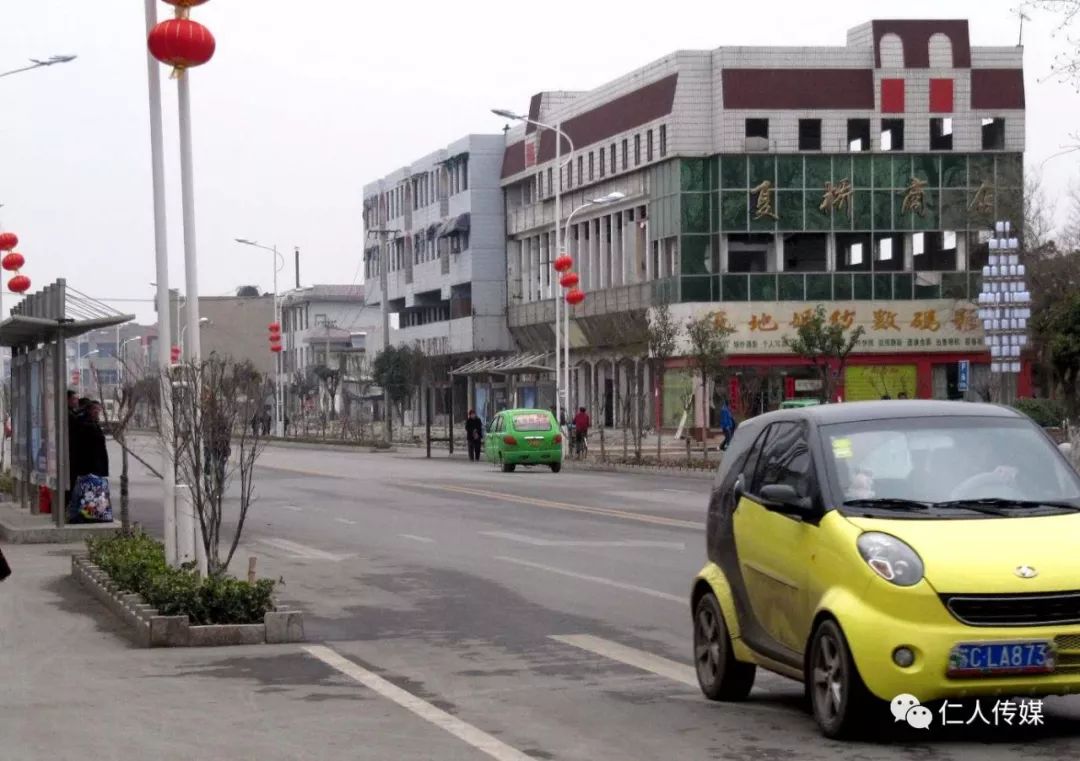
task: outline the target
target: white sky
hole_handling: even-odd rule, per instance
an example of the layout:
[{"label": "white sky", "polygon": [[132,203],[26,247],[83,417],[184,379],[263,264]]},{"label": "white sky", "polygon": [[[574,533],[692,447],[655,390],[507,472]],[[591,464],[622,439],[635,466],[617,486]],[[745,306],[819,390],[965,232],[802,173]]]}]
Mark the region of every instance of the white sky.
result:
[{"label": "white sky", "polygon": [[[362,246],[361,186],[469,132],[498,132],[504,123],[489,113],[491,106],[524,110],[535,91],[592,88],[678,49],[709,49],[724,45],[844,45],[848,28],[876,17],[969,18],[973,45],[1009,45],[1017,42],[1016,0],[908,0],[904,3],[778,0],[763,4],[674,0],[658,3],[547,0],[541,4],[489,0],[368,2],[353,0],[212,0],[192,13],[213,32],[219,44],[215,58],[192,75],[200,293],[222,296],[243,283],[271,289],[270,255],[231,242],[245,236],[291,252],[282,285],[292,285],[292,246],[302,247],[302,284],[356,282]],[[0,224],[20,235],[34,289],[62,276],[84,293],[103,298],[151,298],[154,264],[143,4],[137,0],[3,0],[0,12],[0,71],[19,67],[26,58],[75,52],[75,62],[0,79]],[[1071,87],[1044,80],[1059,40],[1050,40],[1051,18],[1037,16],[1025,25],[1029,170],[1060,149],[1080,126],[1080,97]],[[184,287],[174,82],[164,78],[171,286]],[[1078,173],[1080,153],[1050,161],[1042,172],[1049,196],[1061,196]],[[151,303],[116,303],[145,321],[154,320]],[[161,3],[161,19],[172,10]]]}]

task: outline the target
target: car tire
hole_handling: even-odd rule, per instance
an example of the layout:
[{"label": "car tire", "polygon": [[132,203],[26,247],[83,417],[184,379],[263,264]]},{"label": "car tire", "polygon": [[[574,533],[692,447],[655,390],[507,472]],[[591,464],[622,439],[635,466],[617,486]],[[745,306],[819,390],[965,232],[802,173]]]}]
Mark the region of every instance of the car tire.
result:
[{"label": "car tire", "polygon": [[700,687],[704,695],[711,700],[732,702],[746,700],[753,686],[756,675],[756,665],[735,660],[730,636],[718,601],[712,593],[707,593],[698,602],[694,612],[694,653],[695,669]]},{"label": "car tire", "polygon": [[550,463],[550,467],[553,473],[559,473],[562,467],[561,463]]},{"label": "car tire", "polygon": [[513,473],[516,468],[515,464],[510,463],[502,462],[502,472],[507,473]]},{"label": "car tire", "polygon": [[825,619],[817,626],[811,639],[810,654],[807,666],[806,682],[811,711],[823,735],[830,739],[852,738],[873,729],[874,709],[882,706],[882,702],[869,691],[859,673],[844,635],[838,624],[833,619]]}]

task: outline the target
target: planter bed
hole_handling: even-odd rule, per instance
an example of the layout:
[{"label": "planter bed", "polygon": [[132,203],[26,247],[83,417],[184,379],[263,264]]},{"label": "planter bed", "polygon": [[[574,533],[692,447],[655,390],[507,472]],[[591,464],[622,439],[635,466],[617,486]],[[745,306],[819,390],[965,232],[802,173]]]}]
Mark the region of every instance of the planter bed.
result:
[{"label": "planter bed", "polygon": [[131,627],[136,643],[142,647],[189,647],[292,643],[305,641],[302,613],[279,605],[272,611],[266,613],[262,623],[230,625],[192,625],[187,615],[165,616],[147,604],[140,595],[130,593],[122,589],[100,568],[92,563],[87,555],[72,556],[72,576],[108,608]]}]

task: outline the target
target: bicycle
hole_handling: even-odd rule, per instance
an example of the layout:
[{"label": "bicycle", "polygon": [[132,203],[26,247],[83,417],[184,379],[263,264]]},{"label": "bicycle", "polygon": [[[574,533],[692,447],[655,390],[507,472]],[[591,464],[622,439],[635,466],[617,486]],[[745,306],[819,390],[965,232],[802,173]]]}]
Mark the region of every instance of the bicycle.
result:
[{"label": "bicycle", "polygon": [[581,435],[574,435],[573,440],[573,452],[576,459],[583,459],[587,456],[588,448],[588,434],[586,433]]}]

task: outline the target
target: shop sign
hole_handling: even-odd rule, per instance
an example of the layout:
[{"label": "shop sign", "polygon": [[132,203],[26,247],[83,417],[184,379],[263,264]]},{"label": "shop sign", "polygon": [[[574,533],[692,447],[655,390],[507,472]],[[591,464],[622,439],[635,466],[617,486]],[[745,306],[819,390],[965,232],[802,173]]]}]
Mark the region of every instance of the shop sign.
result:
[{"label": "shop sign", "polygon": [[797,392],[813,392],[820,391],[824,385],[820,379],[795,379],[794,384],[794,390]]}]

